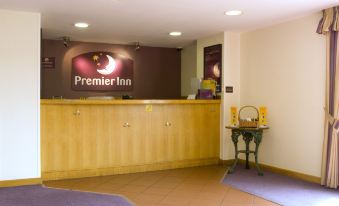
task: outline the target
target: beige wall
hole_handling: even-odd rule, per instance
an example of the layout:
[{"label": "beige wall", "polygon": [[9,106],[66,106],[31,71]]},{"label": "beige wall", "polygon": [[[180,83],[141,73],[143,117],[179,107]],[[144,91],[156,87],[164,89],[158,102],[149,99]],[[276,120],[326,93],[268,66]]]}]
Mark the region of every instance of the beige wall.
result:
[{"label": "beige wall", "polygon": [[0,10],[0,31],[1,35],[0,42],[0,73],[1,79],[0,84],[2,99],[0,103],[0,181],[5,180],[36,178],[40,178],[40,140],[39,136],[40,132],[39,126],[40,98],[40,20],[40,14],[36,13],[31,13]]},{"label": "beige wall", "polygon": [[259,106],[264,105],[268,107],[268,118],[270,130],[265,132],[259,158],[262,163],[315,176],[320,176],[323,130],[323,113],[325,89],[325,68],[326,62],[325,40],[323,36],[316,34],[316,28],[322,14],[318,13],[301,19],[255,31],[241,34],[241,105],[247,104]]},{"label": "beige wall", "polygon": [[[229,107],[233,105],[238,107],[249,104],[257,106],[264,105],[268,107],[268,117],[270,128],[264,135],[260,150],[259,159],[262,163],[315,176],[320,176],[323,130],[323,118],[326,54],[324,37],[315,33],[318,22],[322,15],[318,13],[300,19],[254,31],[241,34],[226,32],[197,40],[197,48],[196,63],[197,67],[196,74],[199,78],[203,77],[203,47],[223,43],[223,72],[221,126],[221,152],[220,157],[225,160],[234,158],[234,148],[230,136],[230,131],[224,128],[229,122]],[[234,86],[234,93],[224,93],[224,86]],[[240,142],[240,146],[245,146]]]},{"label": "beige wall", "polygon": [[[229,108],[232,106],[240,107],[240,51],[240,34],[236,33],[225,32],[223,36],[224,36],[223,54],[223,62],[222,83],[222,97],[221,114],[222,112],[221,121],[221,154],[220,158],[225,160],[234,158],[234,149],[233,144],[231,140],[231,132],[229,129],[225,129],[225,126],[229,124],[230,120]],[[233,86],[233,93],[225,93],[225,86]]]},{"label": "beige wall", "polygon": [[184,47],[182,51],[181,52],[181,96],[187,96],[192,93],[191,88],[191,78],[196,77],[197,77],[197,46],[196,42],[191,45]]}]

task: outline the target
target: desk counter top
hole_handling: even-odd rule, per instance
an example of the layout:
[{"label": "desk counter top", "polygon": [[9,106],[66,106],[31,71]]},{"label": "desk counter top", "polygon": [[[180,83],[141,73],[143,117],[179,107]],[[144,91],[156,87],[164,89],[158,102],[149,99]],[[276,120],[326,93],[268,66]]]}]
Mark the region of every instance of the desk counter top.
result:
[{"label": "desk counter top", "polygon": [[138,99],[123,100],[119,99],[115,100],[88,100],[68,99],[41,99],[41,104],[44,105],[130,105],[151,104],[220,104],[222,100],[187,100],[183,99],[167,100],[136,100]]}]

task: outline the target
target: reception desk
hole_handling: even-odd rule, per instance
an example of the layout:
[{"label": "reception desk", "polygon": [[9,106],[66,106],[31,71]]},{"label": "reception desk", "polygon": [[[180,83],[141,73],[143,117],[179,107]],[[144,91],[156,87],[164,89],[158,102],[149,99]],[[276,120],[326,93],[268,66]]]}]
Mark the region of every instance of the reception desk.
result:
[{"label": "reception desk", "polygon": [[51,180],[117,174],[148,171],[186,167],[213,164],[217,164],[219,159],[220,119],[220,100],[41,100],[41,146],[42,176],[43,180]]}]

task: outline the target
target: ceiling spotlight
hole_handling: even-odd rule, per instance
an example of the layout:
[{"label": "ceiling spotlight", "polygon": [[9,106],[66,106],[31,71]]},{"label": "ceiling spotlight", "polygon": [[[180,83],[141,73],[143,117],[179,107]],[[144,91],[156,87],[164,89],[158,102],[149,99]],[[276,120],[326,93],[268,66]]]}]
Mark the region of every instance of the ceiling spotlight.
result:
[{"label": "ceiling spotlight", "polygon": [[140,42],[136,42],[135,45],[135,49],[136,51],[140,50],[141,46],[140,47]]},{"label": "ceiling spotlight", "polygon": [[238,10],[229,10],[231,11],[227,11],[226,10],[225,15],[232,16],[237,16],[242,14],[242,11]]},{"label": "ceiling spotlight", "polygon": [[78,28],[85,28],[89,27],[89,24],[84,22],[77,22],[79,23],[75,23],[74,26]]},{"label": "ceiling spotlight", "polygon": [[169,35],[172,36],[181,36],[182,34],[182,33],[178,31],[173,31],[175,32],[170,32]]},{"label": "ceiling spotlight", "polygon": [[68,48],[67,47],[69,46],[70,38],[71,37],[65,36],[63,37],[62,38],[64,47]]}]

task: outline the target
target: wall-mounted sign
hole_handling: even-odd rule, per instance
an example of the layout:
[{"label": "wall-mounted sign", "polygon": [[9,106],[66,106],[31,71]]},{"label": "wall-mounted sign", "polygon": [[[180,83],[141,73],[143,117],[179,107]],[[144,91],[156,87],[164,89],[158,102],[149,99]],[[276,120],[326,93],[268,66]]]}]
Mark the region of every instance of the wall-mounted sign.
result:
[{"label": "wall-mounted sign", "polygon": [[72,59],[72,70],[71,79],[72,89],[78,91],[127,91],[133,89],[133,60],[132,60],[121,55],[109,52],[89,52],[77,56]]},{"label": "wall-mounted sign", "polygon": [[212,79],[216,81],[217,82],[216,91],[217,92],[221,92],[221,88],[222,64],[222,46],[223,45],[220,44],[211,46],[204,48],[204,79]]},{"label": "wall-mounted sign", "polygon": [[41,65],[42,69],[55,69],[55,57],[42,57],[41,60]]},{"label": "wall-mounted sign", "polygon": [[233,86],[226,86],[225,88],[225,92],[228,93],[233,93]]}]

